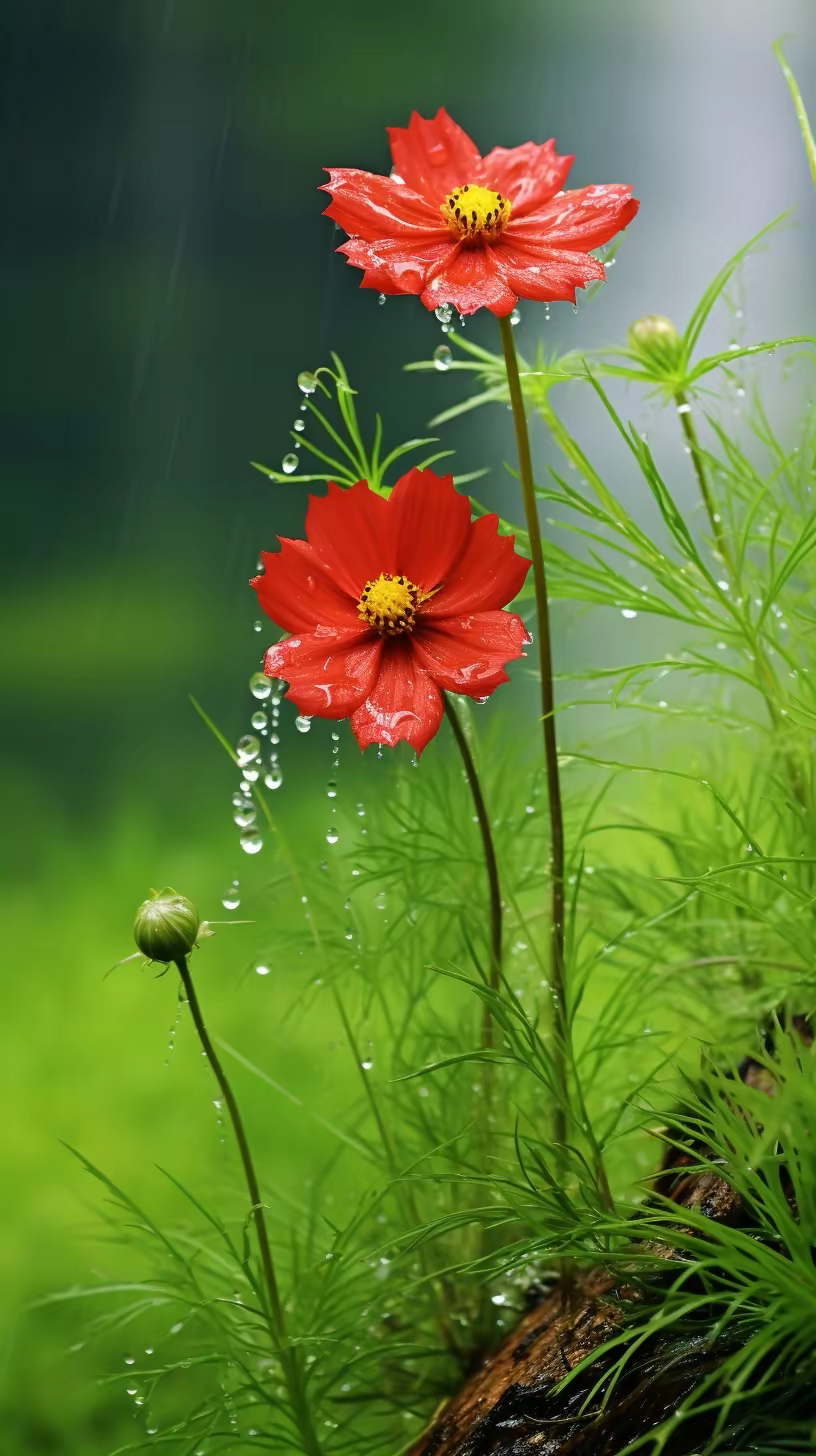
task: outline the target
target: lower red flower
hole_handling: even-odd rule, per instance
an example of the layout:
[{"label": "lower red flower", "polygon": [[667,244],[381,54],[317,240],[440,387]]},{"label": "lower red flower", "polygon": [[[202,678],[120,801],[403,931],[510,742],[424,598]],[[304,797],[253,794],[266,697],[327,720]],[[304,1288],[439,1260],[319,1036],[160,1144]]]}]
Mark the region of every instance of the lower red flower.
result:
[{"label": "lower red flower", "polygon": [[311,497],[306,522],[307,541],[282,539],[279,553],[261,553],[265,573],[251,580],[263,611],[290,635],[267,651],[263,671],[290,683],[287,695],[304,715],[335,719],[348,718],[361,749],[375,742],[393,746],[404,739],[420,753],[441,726],[444,690],[483,700],[508,678],[504,664],[521,656],[529,638],[521,617],[501,609],[519,592],[531,563],[514,552],[514,538],[499,536],[496,515],[471,522],[469,501],[454,489],[452,478],[414,469],[398,481],[387,501],[361,481],[348,490],[330,484],[326,497]]}]

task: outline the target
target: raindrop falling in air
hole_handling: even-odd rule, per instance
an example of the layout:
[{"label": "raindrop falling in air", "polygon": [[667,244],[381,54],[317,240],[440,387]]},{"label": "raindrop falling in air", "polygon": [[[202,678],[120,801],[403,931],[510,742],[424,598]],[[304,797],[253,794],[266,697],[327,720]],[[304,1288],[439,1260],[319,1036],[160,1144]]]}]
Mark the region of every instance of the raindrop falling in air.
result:
[{"label": "raindrop falling in air", "polygon": [[452,352],[448,345],[443,344],[438,346],[434,351],[432,356],[434,364],[437,370],[443,372],[448,370],[452,361]]}]

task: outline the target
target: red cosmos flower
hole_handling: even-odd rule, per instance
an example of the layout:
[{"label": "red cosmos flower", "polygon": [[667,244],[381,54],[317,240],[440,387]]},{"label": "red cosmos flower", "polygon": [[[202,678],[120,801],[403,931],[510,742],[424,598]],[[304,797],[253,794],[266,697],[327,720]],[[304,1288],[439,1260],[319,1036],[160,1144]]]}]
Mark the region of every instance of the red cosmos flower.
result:
[{"label": "red cosmos flower", "polygon": [[443,711],[442,689],[483,700],[507,679],[505,663],[520,656],[528,635],[520,616],[500,609],[518,593],[531,563],[514,553],[514,538],[498,536],[496,515],[471,522],[469,500],[454,489],[452,479],[414,468],[399,480],[387,500],[361,481],[347,490],[330,483],[326,497],[311,497],[306,520],[307,541],[282,539],[279,553],[261,553],[265,572],[251,581],[263,610],[290,635],[266,652],[264,672],[289,681],[288,696],[304,715],[336,719],[348,717],[361,749],[374,742],[393,746],[404,739],[420,753],[439,729]]},{"label": "red cosmos flower", "polygon": [[575,300],[575,289],[605,277],[604,266],[589,254],[629,224],[640,206],[628,186],[609,184],[562,192],[573,158],[558,156],[553,140],[510,148],[496,147],[485,157],[442,107],[431,121],[412,113],[408,128],[388,128],[394,166],[390,178],[350,169],[329,169],[330,181],[322,187],[333,197],[326,211],[350,236],[340,248],[350,263],[365,270],[361,286],[389,294],[419,294],[429,310],[449,304],[464,315],[484,306],[500,317],[510,314],[520,297],[540,301]]}]

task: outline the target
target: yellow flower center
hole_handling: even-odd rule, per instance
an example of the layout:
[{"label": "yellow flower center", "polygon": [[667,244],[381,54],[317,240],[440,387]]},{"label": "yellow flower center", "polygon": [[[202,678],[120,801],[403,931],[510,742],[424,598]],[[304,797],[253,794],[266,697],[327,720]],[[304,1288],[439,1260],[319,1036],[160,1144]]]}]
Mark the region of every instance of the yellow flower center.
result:
[{"label": "yellow flower center", "polygon": [[440,209],[454,237],[464,240],[476,240],[483,234],[494,240],[499,237],[509,219],[511,211],[511,201],[500,193],[478,185],[465,184],[450,191]]},{"label": "yellow flower center", "polygon": [[427,595],[405,576],[382,573],[376,579],[367,581],[358,604],[358,613],[364,621],[384,635],[395,635],[414,630],[416,608]]}]

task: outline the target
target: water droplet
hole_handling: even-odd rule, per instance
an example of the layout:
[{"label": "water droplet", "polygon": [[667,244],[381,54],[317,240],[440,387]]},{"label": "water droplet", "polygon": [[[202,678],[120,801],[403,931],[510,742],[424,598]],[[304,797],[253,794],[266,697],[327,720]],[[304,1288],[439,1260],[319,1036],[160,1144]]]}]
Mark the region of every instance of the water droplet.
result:
[{"label": "water droplet", "polygon": [[269,697],[271,691],[272,683],[270,679],[262,672],[256,672],[251,677],[249,681],[250,690],[252,694],[256,699],[263,700]]},{"label": "water droplet", "polygon": [[268,721],[266,713],[262,710],[258,710],[251,715],[250,723],[252,727],[259,730],[267,726]]},{"label": "water droplet", "polygon": [[255,967],[255,973],[260,976],[265,976],[269,974],[271,969],[269,966],[264,963],[258,963]]},{"label": "water droplet", "polygon": [[293,424],[294,431],[301,434],[305,429],[305,421],[301,418],[296,418]]},{"label": "water droplet", "polygon": [[241,803],[235,807],[233,815],[234,822],[240,827],[246,827],[255,823],[257,816],[257,809],[253,800],[245,796],[241,796]]},{"label": "water droplet", "polygon": [[236,753],[239,763],[242,767],[250,763],[258,756],[260,749],[260,744],[258,739],[253,735],[242,735],[236,746]]},{"label": "water droplet", "polygon": [[362,1070],[366,1071],[370,1071],[374,1064],[372,1059],[361,1061],[360,1065]]},{"label": "water droplet", "polygon": [[510,316],[510,322],[513,327],[517,326],[521,320],[521,314],[519,308],[514,308]]},{"label": "water droplet", "polygon": [[677,414],[680,415],[691,414],[691,404],[684,402],[677,406]]},{"label": "water droplet", "polygon": [[129,1366],[135,1365],[135,1356],[131,1355],[126,1355],[124,1358],[124,1363]]},{"label": "water droplet", "polygon": [[380,306],[386,305],[387,298],[384,293],[380,293],[378,297],[378,302]]},{"label": "water droplet", "polygon": [[337,796],[337,785],[335,780],[330,780],[327,787],[327,796],[331,799],[335,799]]},{"label": "water droplet", "polygon": [[275,764],[270,767],[264,778],[264,783],[266,787],[272,790],[278,789],[281,785],[283,781],[283,775],[279,765]]},{"label": "water droplet", "polygon": [[628,620],[636,618],[638,614],[636,610],[630,609],[622,609],[621,612],[622,617]]},{"label": "water droplet", "polygon": [[446,303],[438,306],[435,310],[435,317],[444,325],[448,325],[452,317],[452,306]]},{"label": "water droplet", "polygon": [[258,633],[261,632],[263,624],[261,620],[257,618],[253,625],[253,630]]},{"label": "water droplet", "polygon": [[257,854],[261,849],[264,841],[258,828],[254,826],[248,826],[240,835],[239,842],[242,849],[246,854]]},{"label": "water droplet", "polygon": [[338,843],[339,835],[336,825],[331,825],[326,833],[326,842],[331,845]]},{"label": "water droplet", "polygon": [[296,718],[295,723],[296,729],[301,733],[306,733],[310,730],[312,720],[310,716],[300,715]]},{"label": "water droplet", "polygon": [[435,349],[432,356],[436,369],[443,372],[448,370],[452,361],[452,352],[448,345],[442,344]]},{"label": "water droplet", "polygon": [[232,886],[222,894],[222,904],[226,909],[231,910],[237,909],[240,905],[240,894],[236,886]]},{"label": "water droplet", "polygon": [[293,453],[289,453],[283,457],[281,468],[284,474],[291,474],[296,471],[298,464],[298,457]]},{"label": "water droplet", "polygon": [[297,378],[297,383],[300,390],[306,395],[310,395],[314,393],[317,387],[317,380],[314,374],[309,371],[302,371]]}]

